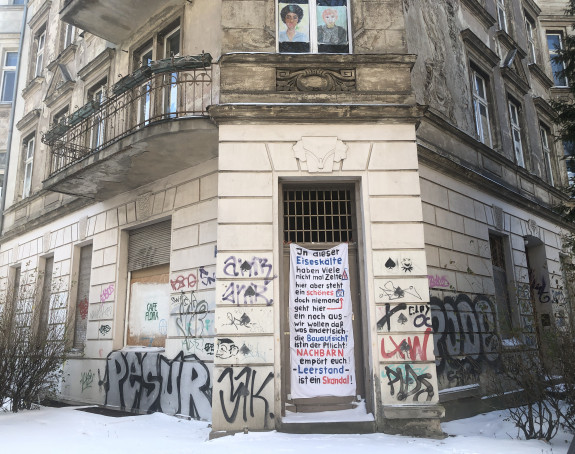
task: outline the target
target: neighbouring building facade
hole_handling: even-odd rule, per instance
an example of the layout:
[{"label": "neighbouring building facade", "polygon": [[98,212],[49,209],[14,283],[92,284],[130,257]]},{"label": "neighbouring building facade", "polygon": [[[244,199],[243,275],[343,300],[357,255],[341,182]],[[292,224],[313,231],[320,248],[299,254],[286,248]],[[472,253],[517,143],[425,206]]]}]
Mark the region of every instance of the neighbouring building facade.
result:
[{"label": "neighbouring building facade", "polygon": [[[138,412],[160,411],[211,420],[214,434],[248,430],[342,430],[441,435],[440,418],[456,415],[460,406],[478,411],[485,409],[488,377],[496,369],[501,352],[519,345],[536,347],[542,331],[569,323],[571,312],[568,283],[562,273],[562,235],[570,228],[553,211],[571,174],[569,148],[555,141],[551,98],[569,93],[550,58],[570,30],[571,18],[563,16],[564,2],[524,0],[143,0],[131,2],[71,0],[29,0],[14,130],[0,249],[0,280],[4,293],[27,286],[41,288],[37,306],[45,305],[53,323],[69,321],[72,353],[65,365],[60,397],[67,401],[96,403]],[[352,422],[300,424],[294,412],[355,410]]]},{"label": "neighbouring building facade", "polygon": [[3,187],[4,177],[10,137],[9,131],[13,128],[13,110],[16,91],[16,81],[18,69],[18,59],[23,23],[25,4],[24,0],[1,0],[0,5],[0,172],[1,178],[0,187]]}]

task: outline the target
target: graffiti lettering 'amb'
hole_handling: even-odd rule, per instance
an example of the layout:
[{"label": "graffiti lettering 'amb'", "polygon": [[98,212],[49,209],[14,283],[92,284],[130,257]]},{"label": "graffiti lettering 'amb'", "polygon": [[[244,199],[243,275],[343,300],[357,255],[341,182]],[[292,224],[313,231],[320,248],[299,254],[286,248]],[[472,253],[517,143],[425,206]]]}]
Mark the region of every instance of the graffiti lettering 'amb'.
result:
[{"label": "graffiti lettering 'amb'", "polygon": [[264,279],[264,284],[268,284],[274,278],[272,265],[267,258],[254,256],[248,260],[233,256],[228,256],[224,262],[223,274],[228,277],[256,277]]},{"label": "graffiti lettering 'amb'", "polygon": [[253,282],[248,283],[240,282],[230,282],[225,289],[221,297],[222,301],[225,302],[237,305],[244,304],[264,304],[268,306],[273,305],[273,299],[266,295],[268,291],[268,286],[264,284],[257,284]]}]

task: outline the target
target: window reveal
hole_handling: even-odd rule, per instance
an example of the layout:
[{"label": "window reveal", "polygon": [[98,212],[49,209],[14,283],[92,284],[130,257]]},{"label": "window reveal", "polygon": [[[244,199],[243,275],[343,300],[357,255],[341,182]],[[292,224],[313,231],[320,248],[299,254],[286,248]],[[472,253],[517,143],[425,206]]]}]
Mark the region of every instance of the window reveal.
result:
[{"label": "window reveal", "polygon": [[555,59],[563,48],[563,38],[561,33],[557,32],[547,32],[547,40],[548,48],[555,86],[562,87],[568,86],[568,81],[563,72],[565,69],[565,63]]},{"label": "window reveal", "polygon": [[525,168],[525,163],[524,158],[522,141],[521,128],[519,118],[519,108],[514,102],[510,101],[508,104],[509,110],[511,131],[515,155],[517,165]]},{"label": "window reveal", "polygon": [[491,135],[489,119],[489,112],[488,108],[486,84],[485,79],[476,72],[474,70],[473,75],[473,103],[476,126],[476,130],[479,140],[486,145],[491,146]]},{"label": "window reveal", "polygon": [[18,52],[6,52],[4,59],[4,63],[2,71],[1,90],[0,102],[12,102],[14,99],[16,76],[16,67],[18,59]]}]

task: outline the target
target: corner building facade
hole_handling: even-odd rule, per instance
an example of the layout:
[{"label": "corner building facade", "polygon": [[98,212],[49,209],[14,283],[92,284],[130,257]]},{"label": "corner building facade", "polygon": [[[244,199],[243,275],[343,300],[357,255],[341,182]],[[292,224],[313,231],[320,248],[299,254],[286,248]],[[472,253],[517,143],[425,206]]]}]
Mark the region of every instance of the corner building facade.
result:
[{"label": "corner building facade", "polygon": [[[457,416],[461,404],[482,412],[487,378],[496,369],[500,353],[515,340],[533,347],[546,327],[568,323],[571,312],[567,285],[562,274],[561,234],[568,229],[550,208],[563,197],[557,187],[568,181],[566,162],[554,141],[550,98],[563,90],[554,79],[546,40],[568,32],[559,2],[508,1],[314,0],[253,0],[139,1],[134,3],[30,0],[22,59],[29,63],[19,80],[20,117],[13,139],[7,198],[0,255],[0,275],[5,290],[34,284],[43,288],[35,310],[46,304],[54,324],[69,320],[72,353],[65,365],[60,395],[63,400],[95,403],[137,412],[160,411],[211,420],[214,435],[245,430],[373,431],[440,436],[440,418]],[[292,395],[290,352],[290,247],[292,243],[311,250],[324,250],[347,242],[352,312],[356,395],[298,398]],[[293,413],[355,410],[354,422],[299,424]],[[330,15],[336,17],[337,34],[326,29]]]}]

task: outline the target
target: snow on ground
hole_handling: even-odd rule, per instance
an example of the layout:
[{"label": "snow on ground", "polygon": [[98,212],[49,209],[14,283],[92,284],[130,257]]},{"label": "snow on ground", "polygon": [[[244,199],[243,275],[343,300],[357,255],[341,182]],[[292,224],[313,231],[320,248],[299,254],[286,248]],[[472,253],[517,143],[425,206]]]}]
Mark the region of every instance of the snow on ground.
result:
[{"label": "snow on ground", "polygon": [[115,418],[75,410],[80,407],[48,408],[44,407],[39,410],[16,413],[0,413],[0,453],[8,453],[109,454],[135,452],[139,454],[178,453],[225,454],[282,454],[286,453],[343,454],[357,453],[366,454],[434,454],[438,453],[459,454],[565,454],[572,436],[561,432],[549,443],[536,440],[517,440],[517,430],[507,417],[505,412],[493,412],[471,418],[442,424],[443,430],[451,436],[443,440],[420,439],[408,437],[379,434],[355,435],[321,435],[315,434],[299,435],[274,432],[262,432],[236,435],[208,441],[210,429],[208,423],[184,420],[158,413],[150,415]]}]

